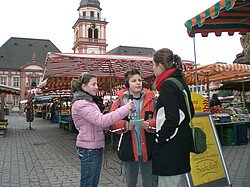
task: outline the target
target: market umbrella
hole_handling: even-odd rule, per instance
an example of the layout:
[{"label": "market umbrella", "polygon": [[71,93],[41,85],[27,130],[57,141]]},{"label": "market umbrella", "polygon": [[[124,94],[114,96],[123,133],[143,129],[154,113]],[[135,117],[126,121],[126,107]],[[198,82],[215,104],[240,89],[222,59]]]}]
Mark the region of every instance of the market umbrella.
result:
[{"label": "market umbrella", "polygon": [[228,32],[229,35],[233,35],[235,31],[243,35],[250,31],[249,27],[250,23],[250,0],[221,0],[214,5],[203,12],[185,22],[185,25],[187,28],[188,35],[193,38],[195,33],[201,33],[202,36],[208,36],[208,33],[214,32],[217,36],[221,36],[221,32]]},{"label": "market umbrella", "polygon": [[[202,36],[208,36],[208,33],[214,32],[217,36],[221,36],[221,32],[227,32],[230,36],[234,34],[234,32],[238,32],[241,34],[245,34],[250,31],[249,26],[250,22],[249,18],[250,16],[250,0],[221,0],[214,5],[203,12],[192,18],[186,21],[185,25],[187,28],[188,36],[193,37],[195,64],[195,69],[197,68],[196,63],[196,54],[195,37],[195,33],[201,33]],[[198,86],[198,79],[196,73],[196,86]]]},{"label": "market umbrella", "polygon": [[21,91],[20,88],[13,87],[1,84],[0,85],[0,94],[9,94],[20,95]]},{"label": "market umbrella", "polygon": [[[245,77],[250,77],[250,65],[238,64],[236,63],[232,64],[228,64],[216,63],[214,64],[197,66],[197,69],[188,70],[183,72],[184,73],[184,77],[188,85],[191,85],[196,84],[196,79],[199,85],[200,84],[207,84],[207,90],[209,90],[209,84],[209,83],[218,81],[229,80],[237,79]],[[209,91],[208,92],[208,100],[209,98]],[[197,80],[196,78],[197,75]]]},{"label": "market umbrella", "polygon": [[96,54],[80,54],[48,53],[45,65],[44,78],[45,84],[41,87],[40,87],[43,91],[47,90],[51,90],[61,88],[69,88],[71,83],[72,78],[77,78],[81,73],[86,72],[94,74],[98,77],[98,81],[99,87],[105,88],[110,91],[113,86],[119,85],[123,84],[124,73],[129,69],[133,67],[139,69],[146,87],[149,87],[153,82],[155,78],[153,70],[153,65],[152,56],[138,56],[118,55]]},{"label": "market umbrella", "polygon": [[4,118],[4,94],[7,94],[20,95],[21,91],[19,88],[9,86],[1,84],[0,85],[0,94],[2,94],[1,99],[1,110],[0,119],[3,120]]}]

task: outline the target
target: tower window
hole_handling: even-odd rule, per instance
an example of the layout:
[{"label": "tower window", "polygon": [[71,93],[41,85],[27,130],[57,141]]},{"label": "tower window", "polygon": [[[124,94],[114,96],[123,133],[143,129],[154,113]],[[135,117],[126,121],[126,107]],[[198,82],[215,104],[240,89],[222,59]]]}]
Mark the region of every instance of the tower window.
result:
[{"label": "tower window", "polygon": [[86,11],[84,11],[83,14],[84,17],[86,17]]},{"label": "tower window", "polygon": [[94,17],[94,11],[89,12],[91,13],[91,17]]},{"label": "tower window", "polygon": [[88,38],[92,38],[93,37],[93,33],[91,32],[93,32],[91,28],[89,28],[88,33]]},{"label": "tower window", "polygon": [[98,39],[98,29],[95,29],[94,32],[94,38],[97,39]]}]

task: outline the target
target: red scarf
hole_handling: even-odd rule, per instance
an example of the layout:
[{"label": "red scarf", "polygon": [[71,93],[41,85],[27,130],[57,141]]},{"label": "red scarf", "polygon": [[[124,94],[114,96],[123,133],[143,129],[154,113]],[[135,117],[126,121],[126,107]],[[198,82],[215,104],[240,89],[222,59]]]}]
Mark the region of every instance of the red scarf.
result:
[{"label": "red scarf", "polygon": [[158,77],[156,81],[156,88],[160,93],[161,89],[161,86],[164,81],[169,77],[178,69],[174,68],[171,68],[173,69],[169,69],[162,72]]}]

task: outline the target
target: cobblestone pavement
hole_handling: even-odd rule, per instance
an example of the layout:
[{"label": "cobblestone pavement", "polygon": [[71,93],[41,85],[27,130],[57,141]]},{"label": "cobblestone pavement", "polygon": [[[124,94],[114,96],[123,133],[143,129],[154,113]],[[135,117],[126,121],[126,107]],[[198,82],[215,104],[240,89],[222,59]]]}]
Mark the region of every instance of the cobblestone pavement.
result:
[{"label": "cobblestone pavement", "polygon": [[[73,133],[62,129],[60,130],[57,124],[45,119],[36,118],[32,124],[32,130],[28,129],[28,124],[25,119],[25,116],[15,114],[12,114],[5,116],[9,123],[4,137],[0,138],[0,187],[41,187],[60,187],[58,186],[70,187],[79,186],[80,174],[80,161],[77,156],[75,149],[75,142],[77,133]],[[250,142],[248,145],[236,146],[223,146],[222,148],[224,157],[233,187],[250,187],[250,165],[249,161],[250,153]],[[117,153],[109,143],[104,150],[103,165],[101,173],[99,187],[125,187],[125,182],[124,171],[121,162],[117,157]],[[141,177],[139,176],[139,186],[142,186]]]}]

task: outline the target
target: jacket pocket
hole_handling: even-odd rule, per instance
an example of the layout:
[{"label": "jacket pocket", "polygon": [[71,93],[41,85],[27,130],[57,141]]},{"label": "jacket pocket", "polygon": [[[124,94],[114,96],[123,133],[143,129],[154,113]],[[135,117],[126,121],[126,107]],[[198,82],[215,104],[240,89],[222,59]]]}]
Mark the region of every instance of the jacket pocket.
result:
[{"label": "jacket pocket", "polygon": [[151,111],[146,111],[145,114],[145,120],[144,118],[145,121],[149,119],[153,119],[154,117],[154,113]]}]

